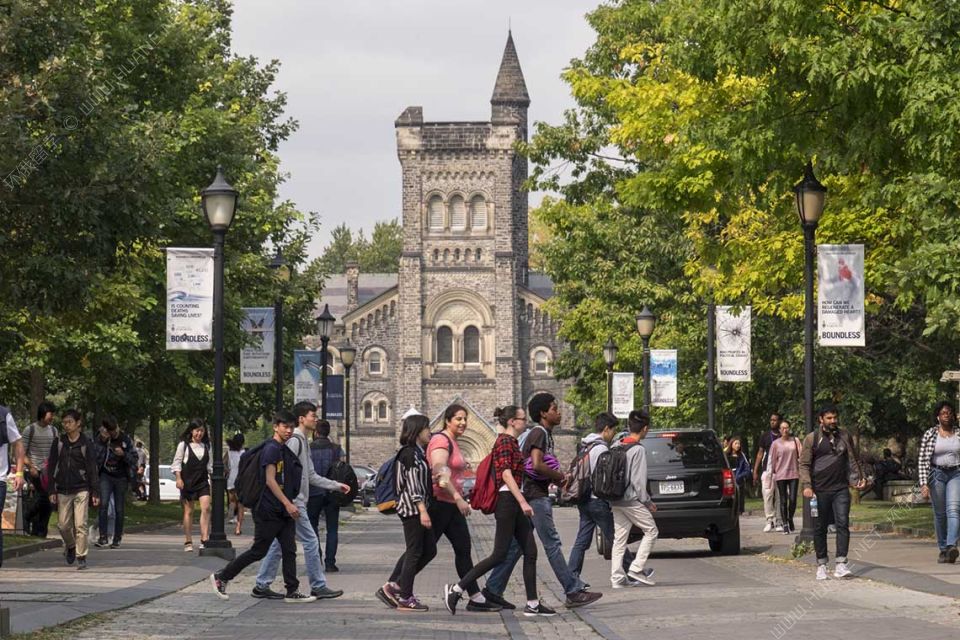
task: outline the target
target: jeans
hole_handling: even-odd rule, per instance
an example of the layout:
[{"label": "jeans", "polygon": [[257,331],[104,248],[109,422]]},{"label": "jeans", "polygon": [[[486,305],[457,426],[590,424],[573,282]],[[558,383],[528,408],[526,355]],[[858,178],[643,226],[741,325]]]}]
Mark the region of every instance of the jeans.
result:
[{"label": "jeans", "polygon": [[[610,506],[606,501],[592,496],[587,502],[578,504],[579,518],[579,526],[577,536],[568,560],[568,566],[571,571],[579,576],[581,572],[586,551],[592,546],[595,529],[599,527],[608,544],[612,545],[614,537],[614,522]],[[627,550],[624,556],[624,567],[628,567],[636,555]]]},{"label": "jeans", "polygon": [[122,538],[123,528],[125,497],[129,481],[126,476],[120,477],[112,476],[103,472],[100,476],[100,493],[101,505],[98,516],[99,531],[102,539],[107,537],[108,527],[108,509],[101,506],[109,503],[110,498],[114,497],[115,523],[113,535],[113,540],[118,541]]},{"label": "jeans", "polygon": [[458,583],[461,588],[481,577],[504,561],[513,541],[520,545],[524,557],[523,576],[527,601],[538,600],[536,577],[537,547],[533,535],[533,528],[529,518],[523,514],[521,507],[511,492],[500,492],[495,509],[496,525],[493,550],[489,556],[478,562],[470,572]]},{"label": "jeans", "polygon": [[934,515],[934,523],[939,549],[944,552],[948,547],[957,545],[960,534],[960,470],[945,471],[934,467],[931,472],[929,486]]},{"label": "jeans", "polygon": [[[326,578],[321,563],[318,538],[309,520],[306,507],[298,504],[300,516],[295,521],[295,537],[303,547],[304,560],[311,590],[320,590],[326,587]],[[268,588],[276,576],[281,561],[282,551],[279,540],[274,540],[260,565],[259,571],[256,578],[256,586],[262,589]]]},{"label": "jeans", "polygon": [[53,507],[51,503],[49,494],[43,490],[39,476],[35,478],[27,472],[24,477],[29,477],[29,482],[33,485],[33,489],[37,495],[37,501],[36,512],[30,522],[27,523],[28,533],[37,537],[46,538],[48,533],[49,522]]},{"label": "jeans", "polygon": [[325,553],[326,559],[325,564],[328,569],[335,565],[338,546],[338,535],[340,508],[333,496],[328,492],[323,494],[308,497],[307,511],[310,522],[319,540],[319,518],[322,513],[325,519]]},{"label": "jeans", "polygon": [[776,480],[777,487],[781,521],[783,522],[784,527],[789,527],[790,531],[795,531],[794,520],[797,504],[797,494],[799,479],[791,479],[789,480]]},{"label": "jeans", "polygon": [[403,598],[410,598],[413,594],[413,586],[415,577],[437,554],[436,537],[432,531],[423,527],[420,522],[420,516],[401,518],[406,548],[399,561],[400,571],[396,577],[391,576],[390,581],[399,583],[399,595]]},{"label": "jeans", "polygon": [[243,569],[265,557],[274,542],[278,542],[282,553],[282,567],[283,577],[287,594],[296,592],[299,587],[299,582],[296,576],[296,524],[294,519],[286,517],[266,520],[261,518],[255,509],[253,514],[254,524],[254,541],[250,548],[232,561],[217,574],[220,579],[227,581],[234,579]]},{"label": "jeans", "polygon": [[[611,562],[611,580],[612,586],[622,584],[626,581],[628,573],[640,574],[659,534],[653,515],[645,505],[638,503],[628,506],[612,506],[615,531]],[[640,527],[644,534],[639,546],[637,554],[626,571],[623,567],[623,558],[629,536],[634,526]]]},{"label": "jeans", "polygon": [[819,516],[815,519],[814,542],[817,561],[817,565],[826,565],[829,559],[827,545],[827,529],[831,521],[828,514],[834,515],[832,522],[836,528],[836,563],[846,563],[849,544],[849,515],[851,500],[850,491],[846,488],[833,491],[815,491],[818,504]]},{"label": "jeans", "polygon": [[[427,509],[432,523],[432,530],[436,541],[445,534],[454,550],[456,567],[459,578],[465,576],[473,567],[471,552],[471,539],[466,519],[455,504],[435,500]],[[401,555],[390,577],[390,582],[398,582],[405,558]],[[473,581],[466,587],[470,596],[479,593],[479,586]]]},{"label": "jeans", "polygon": [[[565,594],[570,595],[577,593],[585,588],[583,581],[571,570],[563,556],[560,538],[553,519],[551,503],[549,497],[527,500],[534,512],[533,521],[534,528],[543,546],[554,574],[562,586]],[[486,584],[487,591],[502,597],[514,567],[522,552],[519,545],[514,539],[505,561],[491,571]]]}]

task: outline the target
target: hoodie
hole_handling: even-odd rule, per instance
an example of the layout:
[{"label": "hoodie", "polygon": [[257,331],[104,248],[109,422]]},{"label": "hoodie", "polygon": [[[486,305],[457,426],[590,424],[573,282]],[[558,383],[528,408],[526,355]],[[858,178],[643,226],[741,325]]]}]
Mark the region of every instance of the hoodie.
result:
[{"label": "hoodie", "polygon": [[308,499],[311,485],[321,488],[339,492],[340,484],[335,481],[319,475],[315,470],[306,437],[300,428],[296,428],[293,435],[287,442],[287,447],[296,454],[302,466],[302,477],[299,493],[293,501],[298,507],[305,507]]},{"label": "hoodie", "polygon": [[629,481],[626,490],[622,499],[609,501],[612,506],[633,506],[639,503],[646,505],[652,501],[647,490],[647,464],[644,445],[636,441],[626,442],[631,438],[627,438],[623,444],[627,445],[632,444],[627,451],[627,466]]},{"label": "hoodie", "polygon": [[[581,439],[579,451],[581,455],[589,446],[589,472],[592,475],[600,455],[609,448],[599,433],[591,433]],[[597,498],[591,491],[590,498]]]}]

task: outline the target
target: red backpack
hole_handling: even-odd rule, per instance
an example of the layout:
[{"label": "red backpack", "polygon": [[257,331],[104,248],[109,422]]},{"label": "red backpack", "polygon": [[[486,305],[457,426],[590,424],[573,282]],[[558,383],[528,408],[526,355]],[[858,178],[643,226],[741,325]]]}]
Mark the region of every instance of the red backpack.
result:
[{"label": "red backpack", "polygon": [[497,502],[498,492],[494,476],[495,470],[491,453],[486,456],[480,463],[477,468],[475,486],[471,498],[471,505],[474,510],[478,510],[485,514],[490,514],[494,512]]}]

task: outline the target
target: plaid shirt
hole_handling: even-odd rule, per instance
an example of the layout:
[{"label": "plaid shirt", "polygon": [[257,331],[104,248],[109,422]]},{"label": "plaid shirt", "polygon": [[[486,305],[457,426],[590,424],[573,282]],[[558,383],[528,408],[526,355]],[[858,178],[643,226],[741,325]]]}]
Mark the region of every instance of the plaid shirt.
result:
[{"label": "plaid shirt", "polygon": [[921,440],[918,458],[918,481],[921,486],[928,484],[930,475],[932,470],[932,463],[934,456],[936,444],[939,432],[939,426],[934,426],[926,431]]},{"label": "plaid shirt", "polygon": [[491,454],[494,468],[496,486],[498,490],[505,484],[502,478],[503,471],[507,469],[511,470],[514,479],[519,485],[524,473],[523,459],[517,439],[506,433],[501,433],[496,440]]}]

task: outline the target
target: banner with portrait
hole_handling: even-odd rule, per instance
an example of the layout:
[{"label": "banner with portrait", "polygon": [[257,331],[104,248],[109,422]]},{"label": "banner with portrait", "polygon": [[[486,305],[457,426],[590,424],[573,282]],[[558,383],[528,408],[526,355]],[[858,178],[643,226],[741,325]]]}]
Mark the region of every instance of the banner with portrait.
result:
[{"label": "banner with portrait", "polygon": [[817,246],[818,266],[818,341],[820,346],[865,346],[865,321],[864,246],[860,244],[846,245],[821,245]]}]

